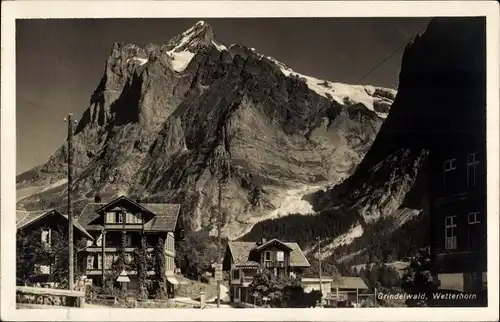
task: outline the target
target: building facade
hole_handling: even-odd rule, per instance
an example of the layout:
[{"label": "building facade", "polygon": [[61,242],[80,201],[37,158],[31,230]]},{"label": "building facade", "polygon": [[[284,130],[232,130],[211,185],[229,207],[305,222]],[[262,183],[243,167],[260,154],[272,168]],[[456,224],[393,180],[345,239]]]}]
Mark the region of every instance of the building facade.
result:
[{"label": "building facade", "polygon": [[263,239],[259,242],[251,242],[229,241],[224,257],[223,266],[223,270],[229,273],[230,290],[232,295],[232,301],[237,302],[249,302],[251,299],[248,289],[255,275],[259,272],[265,269],[271,271],[275,276],[292,277],[300,275],[305,268],[310,267],[309,263],[298,244],[296,243],[283,242],[277,239],[267,240]]},{"label": "building facade", "polygon": [[436,272],[441,282],[441,289],[453,289],[458,291],[471,292],[481,289],[486,283],[487,262],[486,258],[487,242],[486,181],[486,154],[481,144],[473,144],[468,137],[459,143],[451,144],[446,148],[435,150],[430,154],[433,177],[431,184],[432,197],[431,201],[432,249]]},{"label": "building facade", "polygon": [[[126,262],[133,268],[134,252],[139,249],[144,238],[149,258],[153,255],[155,248],[163,248],[164,256],[164,268],[169,288],[180,283],[176,276],[175,255],[175,242],[182,238],[182,223],[179,219],[180,206],[176,204],[157,204],[145,203],[122,196],[108,203],[93,203],[86,205],[77,221],[93,236],[93,241],[81,254],[84,266],[83,270],[88,280],[92,280],[92,284],[101,285],[113,270],[113,264],[118,257],[120,247],[124,245]],[[125,272],[130,280],[127,288],[133,292],[137,287],[137,269],[130,269]],[[147,274],[156,275],[157,273],[152,267]]]},{"label": "building facade", "polygon": [[[68,217],[57,210],[52,210],[48,211],[37,211],[33,212],[21,211],[16,211],[16,228],[18,237],[26,237],[30,239],[29,243],[35,243],[39,242],[38,246],[46,252],[45,255],[49,255],[52,251],[56,256],[57,250],[67,245]],[[55,273],[56,267],[56,258],[50,258],[53,256],[40,256],[45,258],[41,259],[37,259],[29,278],[29,283],[36,283],[54,285],[59,282]],[[75,244],[75,251],[77,252],[83,249],[88,244],[92,242],[93,238],[81,225],[75,222],[73,226],[73,236]],[[35,254],[21,252],[20,249],[30,246],[24,244],[23,238],[18,238],[16,247],[18,251],[17,258],[19,267],[25,268],[31,270],[28,266],[31,265],[32,257]],[[21,280],[25,279],[22,272],[17,272],[17,277]],[[36,250],[29,250],[31,252]]]},{"label": "building facade", "polygon": [[[167,281],[167,289],[169,294],[173,294],[174,287],[180,283],[181,277],[176,275],[175,256],[175,242],[183,238],[182,222],[179,218],[180,205],[174,204],[160,204],[144,203],[122,196],[107,203],[96,202],[87,204],[80,214],[74,220],[78,231],[86,237],[86,244],[84,248],[77,251],[77,263],[79,271],[84,275],[87,282],[96,285],[103,285],[103,281],[113,275],[114,269],[113,265],[116,261],[120,251],[124,248],[126,261],[129,268],[125,273],[130,280],[127,286],[129,292],[134,293],[138,286],[136,266],[134,262],[134,252],[140,248],[144,240],[148,257],[152,257],[156,249],[162,249],[164,257],[164,269]],[[35,217],[30,220],[30,229],[36,227],[35,223],[47,225]],[[160,269],[153,267],[146,273],[151,276],[158,274]],[[23,225],[24,230],[28,225]],[[58,213],[56,210],[50,213]],[[41,236],[42,239],[47,237]]]}]

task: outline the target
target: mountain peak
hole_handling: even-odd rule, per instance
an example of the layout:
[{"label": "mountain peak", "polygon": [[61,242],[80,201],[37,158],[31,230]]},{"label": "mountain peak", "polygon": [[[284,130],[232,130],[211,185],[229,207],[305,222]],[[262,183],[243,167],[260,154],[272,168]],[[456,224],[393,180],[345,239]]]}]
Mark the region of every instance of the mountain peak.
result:
[{"label": "mountain peak", "polygon": [[202,47],[206,47],[210,46],[214,43],[215,37],[211,26],[207,23],[203,21],[199,21],[188,29],[175,37],[169,42],[167,46],[169,51],[178,52],[186,51],[195,52]]}]

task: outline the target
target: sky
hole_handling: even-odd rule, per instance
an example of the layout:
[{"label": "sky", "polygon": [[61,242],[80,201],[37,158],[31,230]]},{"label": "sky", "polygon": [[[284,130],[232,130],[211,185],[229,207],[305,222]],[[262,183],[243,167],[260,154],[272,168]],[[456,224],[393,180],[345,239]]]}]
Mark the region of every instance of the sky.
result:
[{"label": "sky", "polygon": [[114,42],[128,42],[143,46],[149,43],[166,43],[171,38],[188,29],[201,19],[210,24],[217,39],[227,44],[236,43],[255,48],[257,52],[276,58],[297,72],[330,81],[357,84],[363,76],[373,69],[398,48],[393,55],[361,81],[360,83],[393,88],[397,88],[403,45],[412,39],[416,34],[424,30],[431,18],[248,18],[188,19],[167,18],[163,19],[44,19],[18,20],[16,26],[16,104],[17,174],[43,163],[65,142],[67,126],[63,118],[72,112],[77,120],[89,106],[90,96],[97,86],[103,74],[106,60]]}]

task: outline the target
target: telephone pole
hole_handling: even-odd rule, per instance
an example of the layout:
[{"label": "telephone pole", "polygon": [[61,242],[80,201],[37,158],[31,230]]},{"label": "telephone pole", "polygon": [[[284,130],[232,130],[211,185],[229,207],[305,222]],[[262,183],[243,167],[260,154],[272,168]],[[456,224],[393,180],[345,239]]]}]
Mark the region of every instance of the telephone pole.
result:
[{"label": "telephone pole", "polygon": [[[226,160],[223,161],[221,160],[218,171],[219,171],[218,190],[218,205],[217,228],[217,264],[221,258],[222,252],[221,228],[222,214],[222,195],[223,183],[229,181],[230,173],[230,163]],[[221,279],[224,277],[221,271],[221,277],[216,279],[217,287],[217,308],[221,308],[220,307]],[[222,143],[225,147],[225,126],[222,129]],[[220,158],[225,158],[225,155],[221,155]],[[227,169],[224,168],[227,166]],[[222,265],[223,263],[219,264]]]},{"label": "telephone pole", "polygon": [[69,274],[68,278],[69,288],[70,291],[74,290],[74,259],[73,228],[73,217],[72,192],[73,170],[73,148],[72,144],[73,136],[73,122],[77,122],[73,120],[71,112],[65,120],[68,125],[68,139],[67,137],[68,145],[68,176],[67,191],[67,195],[68,229],[68,258]]},{"label": "telephone pole", "polygon": [[[218,265],[221,255],[221,215],[222,193],[222,178],[219,179],[218,204],[218,208],[217,229],[218,232],[217,235],[217,263]],[[220,297],[221,283],[220,279],[216,279],[217,287],[217,308],[220,308]]]},{"label": "telephone pole", "polygon": [[320,294],[321,293],[320,307],[322,307],[323,292],[322,281],[322,277],[321,258],[321,240],[319,236],[316,238],[318,242],[318,255],[319,271]]}]

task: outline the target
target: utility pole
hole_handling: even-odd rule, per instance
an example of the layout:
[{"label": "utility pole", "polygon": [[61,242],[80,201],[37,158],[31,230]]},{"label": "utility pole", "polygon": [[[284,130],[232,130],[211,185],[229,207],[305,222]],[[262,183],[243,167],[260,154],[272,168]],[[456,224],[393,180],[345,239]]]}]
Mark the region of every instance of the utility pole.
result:
[{"label": "utility pole", "polygon": [[[219,178],[218,201],[218,208],[217,229],[217,263],[218,265],[221,255],[221,215],[222,193],[222,178]],[[221,283],[220,279],[216,279],[217,287],[217,308],[220,308],[220,299]]]},{"label": "utility pole", "polygon": [[320,307],[322,307],[323,291],[322,281],[322,277],[321,258],[321,240],[319,236],[316,238],[318,242],[318,255],[319,271],[320,294],[321,293]]},{"label": "utility pole", "polygon": [[[221,258],[222,252],[221,227],[222,215],[222,195],[223,183],[229,181],[230,175],[230,164],[225,160],[226,155],[221,155],[220,157],[225,159],[219,164],[218,171],[219,171],[218,190],[218,206],[217,229],[218,233],[217,234],[217,264]],[[217,286],[217,308],[221,308],[220,307],[221,279],[223,278],[223,274],[221,272],[221,278],[216,280]],[[222,145],[225,146],[226,134],[226,129],[224,126],[221,130]],[[227,165],[227,169],[225,168]]]},{"label": "utility pole", "polygon": [[73,217],[72,192],[73,170],[73,148],[72,144],[73,136],[73,122],[77,122],[71,119],[73,115],[69,112],[68,118],[64,120],[67,122],[68,126],[68,165],[67,163],[68,171],[67,193],[67,197],[68,227],[68,258],[69,274],[68,278],[69,288],[70,291],[74,290],[74,260],[73,227]]}]

